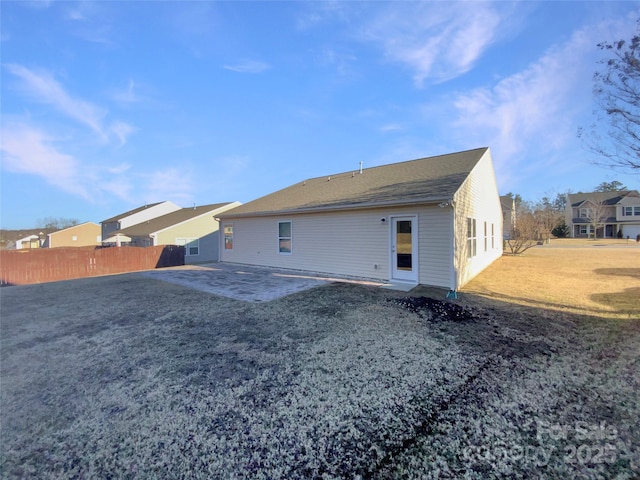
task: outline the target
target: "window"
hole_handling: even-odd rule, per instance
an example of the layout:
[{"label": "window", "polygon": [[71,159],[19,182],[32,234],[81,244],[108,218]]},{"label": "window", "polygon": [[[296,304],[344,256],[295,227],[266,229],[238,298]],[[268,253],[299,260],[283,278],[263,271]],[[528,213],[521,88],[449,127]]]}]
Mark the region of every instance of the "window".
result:
[{"label": "window", "polygon": [[292,221],[284,221],[282,222],[278,222],[278,250],[280,254],[292,254]]},{"label": "window", "polygon": [[589,234],[589,225],[581,225],[580,228],[580,233],[581,235],[585,235]]},{"label": "window", "polygon": [[486,220],[484,223],[484,251],[486,252],[488,249],[488,226]]},{"label": "window", "polygon": [[183,246],[185,247],[185,256],[195,256],[199,255],[199,239],[181,238],[176,238],[176,245]]},{"label": "window", "polygon": [[491,248],[494,249],[495,249],[495,236],[494,225],[492,222],[491,227]]},{"label": "window", "polygon": [[472,257],[476,256],[476,219],[471,218],[467,218],[467,246],[468,258],[472,258]]},{"label": "window", "polygon": [[189,256],[194,256],[199,255],[199,239],[194,239],[187,243],[186,254]]},{"label": "window", "polygon": [[227,250],[232,250],[233,248],[233,225],[225,225],[223,229],[224,233],[224,249]]},{"label": "window", "polygon": [[640,206],[627,206],[623,207],[623,215],[626,216],[640,216]]},{"label": "window", "polygon": [[589,208],[580,208],[579,211],[579,217],[582,218],[589,218],[591,215],[591,209]]}]

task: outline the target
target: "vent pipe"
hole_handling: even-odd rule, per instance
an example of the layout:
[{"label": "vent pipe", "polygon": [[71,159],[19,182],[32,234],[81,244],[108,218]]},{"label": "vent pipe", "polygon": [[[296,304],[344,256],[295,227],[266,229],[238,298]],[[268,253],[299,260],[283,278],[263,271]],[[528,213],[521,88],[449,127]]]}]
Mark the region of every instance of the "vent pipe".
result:
[{"label": "vent pipe", "polygon": [[364,173],[363,172],[363,161],[360,161],[359,175],[360,174]]}]

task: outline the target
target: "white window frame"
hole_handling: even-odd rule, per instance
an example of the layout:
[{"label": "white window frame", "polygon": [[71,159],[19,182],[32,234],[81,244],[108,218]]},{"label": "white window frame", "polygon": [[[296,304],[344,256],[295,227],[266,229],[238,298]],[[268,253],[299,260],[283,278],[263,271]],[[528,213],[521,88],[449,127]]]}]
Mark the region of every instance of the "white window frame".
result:
[{"label": "white window frame", "polygon": [[624,206],[623,209],[623,216],[640,216],[640,206]]},{"label": "white window frame", "polygon": [[[234,236],[233,228],[233,224],[224,224],[223,227],[224,250],[230,251],[233,250],[233,234]],[[231,240],[230,245],[232,246],[228,247],[227,239],[230,238]],[[227,233],[227,229],[230,229],[230,234]]]},{"label": "white window frame", "polygon": [[491,248],[494,249],[495,249],[495,231],[494,226],[495,226],[492,222],[491,227]]},{"label": "white window frame", "polygon": [[477,224],[475,218],[467,217],[467,249],[468,259],[474,258],[477,254]]},{"label": "white window frame", "polygon": [[[291,220],[283,220],[278,222],[277,230],[278,236],[278,243],[277,247],[279,255],[292,255],[293,251],[293,226]],[[280,236],[280,225],[289,223],[289,236]],[[281,247],[281,242],[284,240],[289,240],[289,244],[290,246],[288,251],[284,250],[284,252]]]},{"label": "white window frame", "polygon": [[484,251],[487,252],[488,250],[488,224],[485,220],[484,225]]}]

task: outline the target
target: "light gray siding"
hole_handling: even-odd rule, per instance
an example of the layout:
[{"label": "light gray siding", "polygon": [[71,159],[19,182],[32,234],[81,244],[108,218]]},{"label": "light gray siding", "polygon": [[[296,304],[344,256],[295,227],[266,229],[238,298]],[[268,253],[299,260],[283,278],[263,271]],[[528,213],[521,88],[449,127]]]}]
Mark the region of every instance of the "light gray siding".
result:
[{"label": "light gray siding", "polygon": [[452,211],[449,206],[441,208],[437,206],[423,206],[420,212],[419,219],[419,249],[420,255],[419,284],[438,286],[449,288],[451,284],[452,264],[452,253],[453,243],[451,237],[452,224],[451,226]]},{"label": "light gray siding", "polygon": [[[455,214],[456,218],[454,240],[456,245],[454,262],[457,273],[457,283],[456,290],[460,288],[503,254],[502,236],[502,227],[503,217],[491,159],[488,150],[472,171],[456,194],[455,199]],[[476,255],[470,258],[467,246],[467,218],[472,218],[476,220]],[[484,246],[484,225],[486,221],[488,226],[488,247],[486,252]],[[494,225],[494,240],[492,246],[491,239],[491,225]]]},{"label": "light gray siding", "polygon": [[[388,281],[390,277],[390,216],[416,215],[418,223],[419,280],[421,284],[449,287],[451,280],[451,261],[452,253],[450,208],[423,205],[419,206],[325,213],[236,219],[224,221],[222,225],[233,225],[233,250],[227,250],[221,245],[221,261],[322,272]],[[278,221],[292,221],[292,253],[288,255],[278,253]]]},{"label": "light gray siding", "polygon": [[[354,212],[339,212],[328,214],[291,215],[274,217],[242,218],[231,221],[223,221],[223,225],[233,224],[233,250],[227,250],[222,246],[222,261],[323,272],[371,278],[386,279],[388,275],[388,247],[389,237],[387,224],[380,221],[384,214],[375,210]],[[292,221],[292,251],[291,255],[278,253],[278,221]]]}]

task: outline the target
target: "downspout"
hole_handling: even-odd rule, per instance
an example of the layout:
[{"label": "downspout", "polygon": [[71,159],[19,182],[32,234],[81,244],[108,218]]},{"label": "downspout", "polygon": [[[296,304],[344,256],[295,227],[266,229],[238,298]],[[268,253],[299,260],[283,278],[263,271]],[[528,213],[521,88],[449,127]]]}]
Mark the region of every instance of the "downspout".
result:
[{"label": "downspout", "polygon": [[457,299],[457,292],[458,282],[456,268],[456,256],[457,252],[456,247],[456,232],[455,228],[456,216],[455,202],[452,198],[450,202],[451,207],[450,214],[451,255],[451,260],[450,285],[450,289],[446,296],[447,299]]}]

